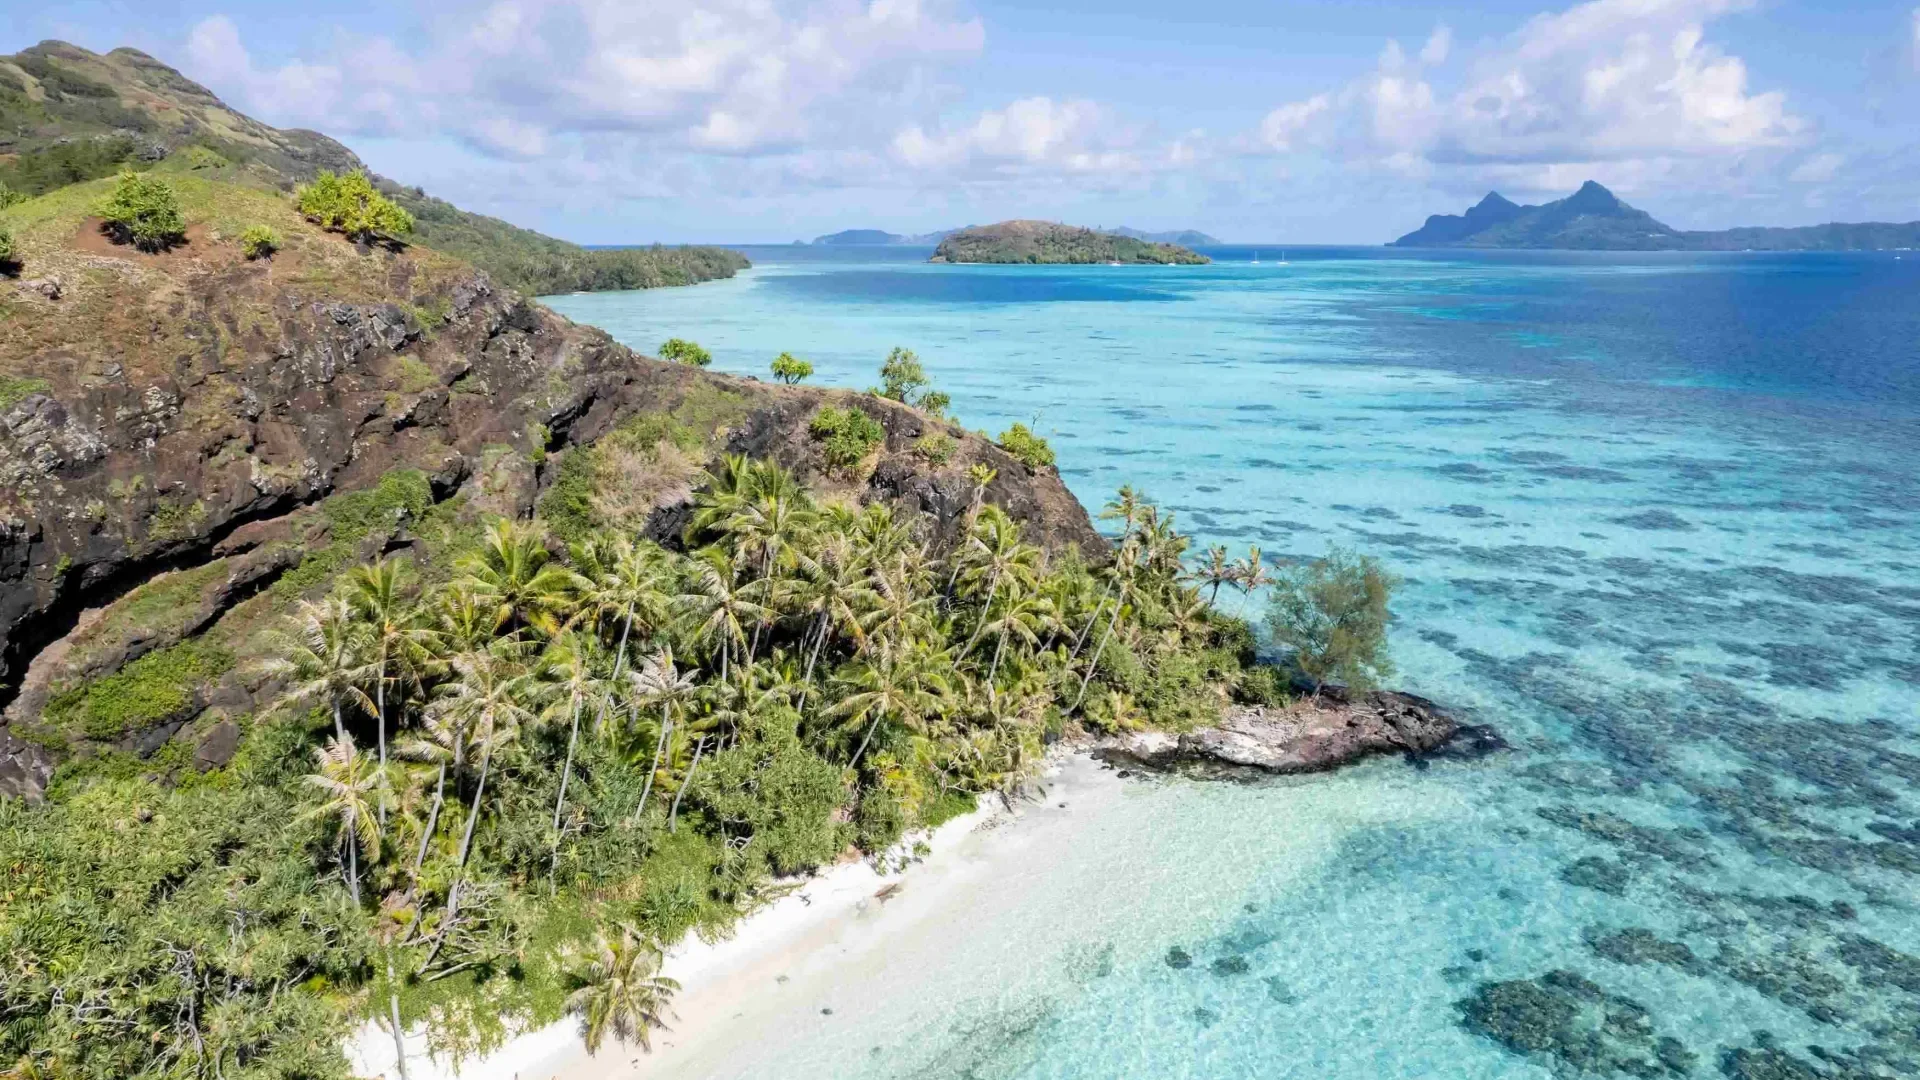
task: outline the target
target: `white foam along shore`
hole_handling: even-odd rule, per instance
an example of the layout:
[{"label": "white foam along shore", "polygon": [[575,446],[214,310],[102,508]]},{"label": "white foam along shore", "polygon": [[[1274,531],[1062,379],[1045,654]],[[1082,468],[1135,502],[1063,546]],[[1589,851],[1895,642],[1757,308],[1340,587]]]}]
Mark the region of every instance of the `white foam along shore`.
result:
[{"label": "white foam along shore", "polygon": [[[570,1018],[518,1034],[491,1053],[459,1063],[430,1058],[423,1032],[407,1037],[407,1080],[603,1080],[672,1075],[728,1030],[755,998],[810,969],[817,971],[852,952],[867,955],[884,946],[887,936],[917,926],[937,910],[932,901],[954,881],[988,875],[1018,846],[996,841],[998,828],[1023,815],[1028,808],[1016,799],[1011,809],[995,798],[930,832],[907,838],[896,852],[924,843],[925,854],[896,872],[882,873],[868,860],[837,864],[799,882],[790,892],[742,919],[730,938],[710,944],[691,934],[667,953],[662,973],[682,984],[672,1006],[675,1017],[668,1030],[653,1033],[653,1053],[609,1040],[596,1057],[586,1054],[577,1019]],[[355,1076],[399,1080],[391,1030],[371,1021],[358,1030],[347,1048]],[[1058,753],[1050,760],[1041,777],[1054,800],[1068,789],[1119,784],[1083,753]]]}]

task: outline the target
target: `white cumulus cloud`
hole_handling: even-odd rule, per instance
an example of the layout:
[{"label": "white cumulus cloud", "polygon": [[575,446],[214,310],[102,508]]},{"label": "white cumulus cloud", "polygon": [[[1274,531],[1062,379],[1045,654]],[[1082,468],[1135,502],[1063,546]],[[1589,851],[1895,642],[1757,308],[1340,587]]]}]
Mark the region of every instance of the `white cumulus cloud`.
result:
[{"label": "white cumulus cloud", "polygon": [[321,57],[264,67],[253,61],[232,18],[214,15],[195,27],[188,42],[194,75],[277,123],[319,123],[339,133],[386,133],[413,124],[462,139],[484,152],[515,159],[548,153],[558,139],[632,137],[651,147],[729,154],[776,153],[824,136],[861,110],[911,98],[924,68],[976,55],[984,45],[980,19],[953,13],[943,0],[828,0],[812,4],[764,0],[484,0],[435,6],[424,41],[408,44],[342,30]]},{"label": "white cumulus cloud", "polygon": [[1788,108],[1783,92],[1752,90],[1744,62],[1707,41],[1706,27],[1715,19],[1750,6],[1753,0],[1590,0],[1561,12],[1536,16],[1511,35],[1474,51],[1458,78],[1442,79],[1434,70],[1452,51],[1451,38],[1437,31],[1415,60],[1391,42],[1373,72],[1333,91],[1281,105],[1266,115],[1256,141],[1279,153],[1314,147],[1345,163],[1413,175],[1450,168],[1487,176],[1527,176],[1542,186],[1604,163],[1613,176],[1654,175],[1681,161],[1797,147],[1808,126]]}]

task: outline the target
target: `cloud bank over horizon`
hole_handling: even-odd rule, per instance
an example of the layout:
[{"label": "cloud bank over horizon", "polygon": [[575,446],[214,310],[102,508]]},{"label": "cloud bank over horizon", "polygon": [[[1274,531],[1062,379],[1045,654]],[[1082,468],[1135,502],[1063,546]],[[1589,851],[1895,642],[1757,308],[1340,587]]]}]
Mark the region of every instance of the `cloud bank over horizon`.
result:
[{"label": "cloud bank over horizon", "polygon": [[[1132,213],[1146,226],[1192,225],[1254,240],[1290,232],[1308,240],[1380,240],[1380,232],[1306,235],[1314,222],[1360,221],[1362,205],[1395,211],[1394,228],[1494,188],[1522,201],[1558,197],[1592,177],[1636,201],[1791,224],[1850,203],[1897,204],[1913,193],[1911,134],[1863,147],[1838,134],[1818,107],[1751,67],[1733,41],[1753,34],[1756,0],[1593,0],[1514,19],[1498,32],[1465,32],[1443,17],[1403,38],[1376,37],[1378,54],[1297,93],[1190,110],[1129,94],[1124,82],[1065,88],[1043,70],[995,65],[996,25],[964,0],[665,0],[642,6],[615,0],[457,0],[422,8],[411,25],[314,13],[294,49],[271,47],[271,26],[239,1],[176,28],[177,51],[161,56],[241,109],[272,124],[320,129],[362,150],[378,168],[463,202],[577,234],[630,221],[709,221],[725,239],[788,239],[832,223],[922,229],[1013,213],[1111,221]],[[1920,82],[1920,7],[1887,15],[1897,46],[1877,66],[1868,97],[1892,125]],[[1170,64],[1182,57],[1176,41],[1163,47]]]}]

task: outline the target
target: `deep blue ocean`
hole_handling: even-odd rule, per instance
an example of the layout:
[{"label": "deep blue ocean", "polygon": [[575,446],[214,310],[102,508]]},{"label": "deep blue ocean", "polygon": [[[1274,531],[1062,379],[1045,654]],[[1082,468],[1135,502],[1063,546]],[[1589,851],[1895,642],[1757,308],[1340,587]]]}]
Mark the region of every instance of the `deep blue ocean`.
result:
[{"label": "deep blue ocean", "polygon": [[1065,481],[1091,507],[1130,482],[1170,509],[1197,540],[1284,557],[1345,545],[1378,555],[1406,580],[1395,599],[1395,685],[1441,700],[1504,732],[1514,750],[1474,762],[1374,762],[1333,776],[1246,787],[1170,782],[1140,785],[1006,908],[955,930],[946,961],[875,969],[888,992],[834,1028],[790,1026],[715,1075],[1028,1078],[1716,1076],[1786,1078],[1920,1077],[1920,255],[1418,253],[1371,249],[1213,249],[1209,267],[960,267],[927,265],[925,249],[750,248],[755,270],[696,288],[547,298],[555,309],[649,352],[670,335],[699,340],[724,370],[761,375],[783,349],[813,361],[818,383],[866,387],[890,346],[914,348],[964,424],[993,431],[1026,420],[1054,442]]}]

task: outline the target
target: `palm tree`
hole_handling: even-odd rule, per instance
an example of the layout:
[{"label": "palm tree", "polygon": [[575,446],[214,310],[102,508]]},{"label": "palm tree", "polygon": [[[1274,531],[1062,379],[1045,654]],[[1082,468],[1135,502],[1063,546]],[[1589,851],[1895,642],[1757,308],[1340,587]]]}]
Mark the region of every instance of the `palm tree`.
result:
[{"label": "palm tree", "polygon": [[850,632],[857,647],[863,634],[859,617],[878,599],[851,538],[835,531],[821,538],[815,550],[795,552],[796,576],[787,593],[796,610],[809,620],[800,642],[808,652],[803,679],[802,708],[811,689],[814,670],[823,646],[836,630]]},{"label": "palm tree", "polygon": [[[373,681],[379,767],[385,772],[388,764],[386,689],[396,671],[413,666],[424,653],[424,629],[418,625],[417,612],[407,595],[409,561],[403,559],[383,557],[372,563],[354,567],[347,573],[347,598],[350,609],[364,623]],[[380,819],[384,826],[387,809],[384,800],[380,807]]]},{"label": "palm tree", "polygon": [[1021,543],[1019,527],[995,506],[982,513],[966,547],[971,565],[962,573],[962,583],[977,586],[983,578],[986,583],[986,595],[976,627],[961,651],[962,656],[970,654],[985,628],[999,589],[1004,583],[1017,592],[1029,591],[1038,575],[1041,556],[1038,548]]},{"label": "palm tree", "polygon": [[1209,602],[1216,602],[1220,587],[1235,580],[1233,563],[1229,560],[1226,545],[1215,545],[1204,550],[1205,560],[1194,576],[1203,584],[1210,587]]},{"label": "palm tree", "polygon": [[943,650],[934,655],[908,655],[888,649],[875,656],[859,660],[842,678],[849,691],[831,712],[855,724],[867,720],[863,737],[848,764],[856,768],[881,722],[896,718],[910,728],[921,727],[927,714],[937,709],[951,692],[942,672],[951,669],[951,657]]},{"label": "palm tree", "polygon": [[631,677],[640,701],[659,702],[661,709],[661,724],[651,767],[646,778],[641,796],[631,820],[637,825],[645,810],[655,776],[660,768],[662,755],[672,726],[673,713],[698,687],[697,671],[677,671],[671,649],[665,649],[643,663],[642,670]]},{"label": "palm tree", "polygon": [[294,681],[286,694],[288,701],[322,700],[330,707],[337,741],[347,740],[342,707],[350,702],[371,710],[374,706],[362,689],[368,671],[365,629],[344,601],[334,597],[322,601],[302,601],[296,611],[292,632],[277,633],[277,653],[259,666],[267,676]]},{"label": "palm tree", "polygon": [[529,625],[548,613],[575,583],[572,575],[563,567],[552,562],[540,529],[502,518],[489,527],[478,550],[459,563],[475,596],[495,603],[501,624],[516,627]]},{"label": "palm tree", "polygon": [[1136,545],[1123,544],[1117,555],[1112,572],[1119,591],[1114,603],[1114,608],[1095,653],[1090,659],[1075,701],[1069,712],[1078,710],[1083,702],[1092,677],[1097,668],[1135,582],[1139,569],[1138,561],[1140,553]]},{"label": "palm tree", "polygon": [[745,624],[764,617],[771,610],[751,599],[738,583],[735,559],[723,549],[712,547],[702,550],[695,558],[695,574],[689,591],[676,597],[676,601],[695,618],[694,636],[718,654],[720,661],[720,678],[724,681],[728,676],[730,655],[736,646],[745,649],[746,643]]},{"label": "palm tree", "polygon": [[591,642],[570,629],[549,642],[542,665],[556,680],[552,688],[554,693],[546,715],[555,719],[562,714],[566,715],[569,732],[564,764],[553,813],[553,849],[549,877],[550,885],[557,870],[561,836],[561,819],[579,734],[579,720],[583,706],[594,700],[605,701],[605,691],[597,673]]},{"label": "palm tree", "polygon": [[455,873],[439,935],[420,969],[424,971],[435,959],[455,921],[461,890],[495,750],[516,738],[522,725],[533,717],[523,702],[532,697],[532,675],[519,667],[510,646],[461,655],[451,660],[455,678],[441,687],[447,712],[481,753],[479,776],[463,829]]},{"label": "palm tree", "polygon": [[342,736],[314,749],[318,770],[306,777],[307,782],[322,791],[324,801],[305,816],[337,819],[340,824],[340,848],[344,853],[343,865],[354,903],[357,907],[361,901],[358,856],[363,850],[369,862],[378,861],[381,844],[381,828],[370,798],[385,785],[385,773],[359,752],[349,736]]},{"label": "palm tree", "polygon": [[465,731],[441,708],[432,708],[423,713],[417,735],[399,744],[397,751],[403,758],[437,766],[434,794],[428,817],[423,826],[419,843],[412,865],[411,876],[417,886],[428,848],[435,833],[444,803],[445,782],[450,768],[457,774],[464,766],[466,744]]},{"label": "palm tree", "polygon": [[1246,599],[1252,592],[1272,582],[1272,577],[1267,571],[1258,545],[1250,545],[1247,556],[1242,560],[1235,562],[1232,569],[1232,582],[1242,593],[1240,602],[1236,607],[1236,613],[1244,608]]},{"label": "palm tree", "polygon": [[999,617],[985,624],[985,628],[996,636],[997,641],[987,680],[990,697],[995,695],[995,681],[1008,638],[1012,637],[1022,641],[1029,649],[1038,648],[1039,634],[1055,624],[1054,608],[1050,599],[1035,595],[1013,595],[1001,606]]},{"label": "palm tree", "polygon": [[584,1042],[590,1054],[596,1054],[609,1031],[623,1044],[634,1040],[650,1053],[650,1032],[655,1028],[666,1028],[665,1017],[671,1017],[670,999],[680,988],[678,983],[659,974],[662,958],[660,951],[639,937],[630,927],[620,926],[617,936],[598,935],[590,951],[577,957],[569,974],[575,988],[564,1005],[568,1012],[582,1017]]}]

